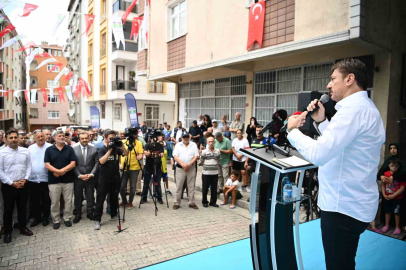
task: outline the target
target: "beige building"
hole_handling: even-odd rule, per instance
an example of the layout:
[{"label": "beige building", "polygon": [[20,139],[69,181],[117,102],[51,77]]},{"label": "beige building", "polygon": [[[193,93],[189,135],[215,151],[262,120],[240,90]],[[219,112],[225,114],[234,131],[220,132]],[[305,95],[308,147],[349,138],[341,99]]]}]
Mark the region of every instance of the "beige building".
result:
[{"label": "beige building", "polygon": [[[185,121],[187,126],[200,114],[207,114],[218,119],[223,114],[233,119],[236,111],[242,112],[245,122],[253,115],[262,123],[268,123],[276,109],[285,109],[289,112],[296,111],[298,106],[298,93],[302,91],[326,91],[332,65],[338,60],[349,57],[357,57],[364,61],[370,71],[369,94],[381,113],[387,132],[387,142],[397,141],[397,119],[405,117],[406,95],[406,75],[405,12],[405,1],[400,0],[386,1],[337,0],[333,1],[317,0],[267,0],[262,49],[257,43],[248,50],[246,49],[249,17],[249,6],[257,0],[224,0],[220,1],[198,0],[153,0],[150,14],[150,41],[147,48],[138,52],[138,60],[141,55],[147,55],[148,62],[142,67],[150,80],[159,81],[168,81],[176,83],[176,107],[177,119]],[[141,5],[138,13],[143,14]]]}]

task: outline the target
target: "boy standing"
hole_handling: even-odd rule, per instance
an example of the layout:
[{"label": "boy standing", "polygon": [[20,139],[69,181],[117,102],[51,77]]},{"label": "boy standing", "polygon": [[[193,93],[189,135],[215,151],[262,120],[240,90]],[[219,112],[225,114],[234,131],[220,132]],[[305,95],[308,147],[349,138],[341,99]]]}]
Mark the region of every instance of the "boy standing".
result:
[{"label": "boy standing", "polygon": [[[217,193],[218,171],[218,165],[220,160],[221,154],[219,149],[214,149],[214,139],[213,135],[209,135],[206,139],[207,148],[202,151],[200,165],[203,165],[202,177],[203,187],[203,196],[202,201],[203,207],[208,207],[209,205],[215,207],[220,207],[216,204],[217,198]],[[209,187],[210,185],[211,193],[210,204],[208,204],[207,197]]]},{"label": "boy standing", "polygon": [[236,202],[237,199],[241,199],[242,197],[242,193],[241,184],[238,180],[239,172],[235,170],[234,170],[230,176],[231,178],[228,179],[224,187],[223,191],[224,197],[224,202],[220,205],[227,205],[228,203],[228,197],[231,196],[232,198],[232,203],[229,208],[231,209],[235,209],[237,207]]}]

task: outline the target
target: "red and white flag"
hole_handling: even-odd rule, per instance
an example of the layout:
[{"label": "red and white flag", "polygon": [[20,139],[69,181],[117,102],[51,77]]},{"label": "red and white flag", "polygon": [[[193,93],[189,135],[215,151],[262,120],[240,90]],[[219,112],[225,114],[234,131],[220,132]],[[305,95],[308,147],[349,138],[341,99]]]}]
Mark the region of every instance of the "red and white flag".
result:
[{"label": "red and white flag", "polygon": [[31,12],[38,8],[38,6],[36,5],[31,4],[27,3],[26,3],[23,10],[23,15],[19,16],[21,17],[25,17],[29,16]]},{"label": "red and white flag", "polygon": [[81,36],[85,34],[85,32],[87,36],[88,32],[94,21],[95,15],[91,14],[85,14],[84,16],[85,18],[86,30]]},{"label": "red and white flag", "polygon": [[41,88],[40,90],[42,94],[43,98],[43,107],[46,107],[48,97],[47,96],[47,92],[45,88]]},{"label": "red and white flag", "polygon": [[14,50],[13,53],[15,52],[19,52],[25,50],[36,46],[36,44],[32,41],[29,42],[19,49],[18,50]]},{"label": "red and white flag", "polygon": [[58,67],[62,67],[63,65],[63,64],[59,62],[55,64],[53,68],[48,71],[48,73],[52,72],[54,70]]},{"label": "red and white flag", "polygon": [[65,78],[64,78],[67,83],[71,77],[72,77],[73,73],[74,72],[70,71],[66,74],[65,73]]},{"label": "red and white flag", "polygon": [[37,70],[47,64],[52,62],[56,62],[58,61],[54,58],[52,57],[50,58],[49,58],[43,61],[37,66],[36,70]]},{"label": "red and white flag", "polygon": [[5,34],[9,33],[15,29],[15,28],[10,22],[0,33],[0,38],[4,36]]},{"label": "red and white flag", "polygon": [[30,90],[24,90],[24,92],[25,98],[27,103],[30,103]]},{"label": "red and white flag", "polygon": [[134,17],[132,21],[132,26],[130,38],[131,40],[133,35],[134,35],[134,40],[138,40],[137,39],[142,21],[143,18],[141,17]]},{"label": "red and white flag", "polygon": [[248,35],[247,50],[256,42],[254,41],[258,42],[261,47],[262,47],[263,37],[264,26],[265,12],[265,8],[266,6],[265,1],[260,1],[260,2],[253,4],[250,9],[249,14],[249,26]]},{"label": "red and white flag", "polygon": [[51,57],[52,57],[52,56],[45,52],[43,52],[43,53],[35,55],[34,58]]},{"label": "red and white flag", "polygon": [[149,43],[148,42],[148,38],[149,24],[149,5],[147,5],[147,0],[145,0],[144,16],[142,24],[143,30],[143,37],[141,37],[145,40],[145,44]]},{"label": "red and white flag", "polygon": [[56,88],[58,92],[58,96],[60,101],[61,104],[63,100],[64,102],[65,100],[64,95],[64,91],[63,87],[60,87]]},{"label": "red and white flag", "polygon": [[131,4],[126,10],[122,17],[122,24],[124,25],[129,14],[134,8],[137,2],[137,0],[133,0],[133,2]]}]

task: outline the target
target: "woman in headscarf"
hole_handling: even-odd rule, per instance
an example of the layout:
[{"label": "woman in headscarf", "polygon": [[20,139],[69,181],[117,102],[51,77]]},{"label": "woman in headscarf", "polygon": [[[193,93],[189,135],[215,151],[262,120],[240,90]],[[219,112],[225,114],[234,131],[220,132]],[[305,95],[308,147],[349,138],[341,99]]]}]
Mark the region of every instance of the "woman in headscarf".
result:
[{"label": "woman in headscarf", "polygon": [[259,124],[256,119],[255,117],[251,117],[250,122],[250,123],[247,127],[246,131],[247,135],[247,141],[248,139],[250,146],[252,141],[252,140],[256,138],[256,128]]}]

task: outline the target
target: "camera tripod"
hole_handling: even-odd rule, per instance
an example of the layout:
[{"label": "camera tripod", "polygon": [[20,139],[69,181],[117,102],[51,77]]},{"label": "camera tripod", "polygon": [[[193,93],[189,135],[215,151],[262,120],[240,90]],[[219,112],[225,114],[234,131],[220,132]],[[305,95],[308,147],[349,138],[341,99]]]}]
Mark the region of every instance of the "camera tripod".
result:
[{"label": "camera tripod", "polygon": [[[117,198],[117,204],[118,210],[117,212],[119,225],[117,226],[118,230],[114,232],[116,233],[120,233],[128,229],[128,227],[123,229],[122,228],[121,224],[120,205],[120,201],[119,197],[121,185],[123,178],[124,174],[124,170],[123,170],[123,174],[121,175],[120,180],[119,182],[116,182],[116,189],[118,193]],[[127,164],[128,157],[130,152],[127,152],[127,154],[124,165],[123,169],[126,168],[126,166],[129,171],[130,164],[129,161]],[[125,208],[124,206],[123,220],[122,218],[123,223],[125,223]],[[131,160],[131,156],[130,154],[130,158]],[[114,157],[116,156],[115,154]]]}]

